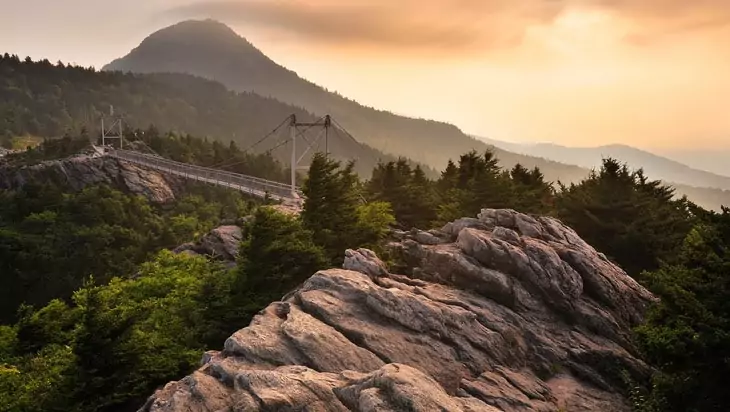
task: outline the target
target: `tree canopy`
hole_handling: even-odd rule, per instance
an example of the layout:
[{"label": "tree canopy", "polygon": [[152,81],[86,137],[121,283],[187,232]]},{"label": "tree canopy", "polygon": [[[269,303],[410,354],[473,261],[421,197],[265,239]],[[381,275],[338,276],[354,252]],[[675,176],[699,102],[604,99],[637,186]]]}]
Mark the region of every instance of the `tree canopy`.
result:
[{"label": "tree canopy", "polygon": [[[661,298],[636,333],[636,343],[649,363],[658,369],[649,386],[634,390],[637,411],[725,411],[730,403],[722,384],[730,348],[728,302],[730,211],[708,213],[685,199],[674,199],[672,189],[612,159],[579,184],[552,186],[537,169],[529,170],[519,165],[503,171],[492,153],[469,152],[449,164],[438,179],[430,179],[421,168],[402,159],[376,165],[371,181],[361,182],[352,163],[343,164],[321,153],[314,155],[302,188],[307,198],[301,216],[288,216],[227,191],[191,186],[173,205],[159,206],[110,186],[91,186],[76,192],[54,184],[28,184],[16,190],[0,192],[0,275],[6,287],[0,290],[0,411],[134,411],[157,386],[193,371],[202,352],[220,346],[227,336],[248,324],[259,311],[290,292],[318,270],[341,265],[345,249],[364,247],[381,250],[391,228],[433,228],[458,217],[474,216],[483,208],[512,208],[521,212],[556,216]],[[231,170],[284,181],[288,173],[271,156],[245,154],[235,143],[225,144],[149,128],[129,131],[131,145],[136,139],[162,155],[195,164],[228,166]],[[199,237],[224,220],[239,221],[244,234],[236,264],[232,269],[202,257],[176,255],[166,250]],[[22,159],[33,161],[64,155],[74,140],[46,142]]]}]

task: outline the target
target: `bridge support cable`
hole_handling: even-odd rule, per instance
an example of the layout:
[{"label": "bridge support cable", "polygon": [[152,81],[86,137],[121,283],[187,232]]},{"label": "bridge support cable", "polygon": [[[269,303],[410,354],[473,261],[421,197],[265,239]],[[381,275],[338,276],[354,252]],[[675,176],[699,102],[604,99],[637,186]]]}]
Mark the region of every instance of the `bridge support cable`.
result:
[{"label": "bridge support cable", "polygon": [[[270,137],[274,136],[284,125],[288,123],[291,124],[292,116],[289,116],[273,130],[257,142],[242,151],[242,153],[247,153]],[[236,160],[233,157],[223,162],[210,166],[213,168],[227,168],[241,164],[246,162],[248,160],[242,160],[232,163],[228,163],[232,160]],[[307,127],[298,131],[297,138],[302,137],[309,143],[304,134],[311,129],[314,125],[321,124],[326,117],[322,117],[314,123],[310,123]],[[283,141],[277,141],[275,146],[265,151],[264,154],[270,154],[275,150],[291,141],[291,137],[290,137]]]},{"label": "bridge support cable", "polygon": [[[279,132],[282,127],[287,124],[290,118],[285,118],[279,125],[253,144],[243,150],[241,153],[244,154],[249,152],[272,136]],[[241,163],[240,161],[232,164],[226,164],[235,159],[235,157],[232,157],[217,164],[210,166],[213,168],[221,168],[230,167]]]},{"label": "bridge support cable", "polygon": [[311,142],[307,141],[308,145],[307,149],[305,151],[299,158],[297,162],[297,163],[301,163],[301,162],[308,153],[314,148],[315,152],[318,150],[321,143],[322,138],[326,136],[327,132],[327,129],[323,129],[314,141],[314,143],[309,143]]},{"label": "bridge support cable", "polygon": [[[322,117],[314,122],[298,122],[295,114],[292,114],[290,118],[290,138],[292,146],[291,149],[291,162],[290,166],[291,170],[291,185],[293,192],[296,187],[296,172],[298,164],[311,149],[313,144],[308,140],[304,134],[307,131],[312,128],[319,127],[324,128],[325,138],[328,139],[328,130],[331,126],[331,117],[328,115]],[[309,147],[301,157],[297,158],[297,138],[301,136],[306,141]],[[321,136],[316,139],[319,140]]]},{"label": "bridge support cable", "polygon": [[361,148],[364,152],[368,154],[370,158],[376,162],[376,163],[382,161],[382,158],[376,157],[373,153],[373,151],[371,147],[363,144],[358,141],[352,134],[339,123],[335,119],[331,119],[335,126],[333,129],[338,138],[339,136],[338,130],[342,131],[348,139],[354,143],[357,147]]},{"label": "bridge support cable", "polygon": [[[340,139],[340,130],[353,142],[358,146],[367,149],[364,145],[360,144],[346,129],[328,115],[324,116],[313,122],[297,122],[297,116],[293,114],[286,119],[265,136],[242,152],[246,153],[277,133],[288,123],[289,131],[289,138],[264,152],[269,154],[280,147],[291,142],[291,180],[290,184],[276,182],[219,169],[218,167],[230,167],[246,162],[247,158],[231,163],[232,158],[211,167],[204,167],[175,161],[162,157],[149,147],[145,142],[141,141],[143,147],[154,153],[153,155],[121,149],[111,148],[105,155],[160,171],[166,173],[186,178],[230,188],[259,197],[294,203],[301,207],[301,191],[296,184],[298,166],[312,150],[319,150],[323,137],[325,146],[325,155],[329,155],[329,148],[330,128],[335,129],[331,132]],[[313,128],[322,128],[315,139],[311,141],[307,138],[306,133]],[[307,145],[306,149],[300,146],[301,156],[297,151],[297,141],[301,137]],[[373,152],[366,150],[371,156]]]},{"label": "bridge support cable", "polygon": [[105,125],[104,116],[101,117],[101,136],[102,146],[107,146],[107,140],[119,140],[119,148],[123,149],[124,144],[123,125],[123,121],[121,116],[114,118],[114,108],[110,104],[110,117],[113,121],[110,126],[106,127]]}]

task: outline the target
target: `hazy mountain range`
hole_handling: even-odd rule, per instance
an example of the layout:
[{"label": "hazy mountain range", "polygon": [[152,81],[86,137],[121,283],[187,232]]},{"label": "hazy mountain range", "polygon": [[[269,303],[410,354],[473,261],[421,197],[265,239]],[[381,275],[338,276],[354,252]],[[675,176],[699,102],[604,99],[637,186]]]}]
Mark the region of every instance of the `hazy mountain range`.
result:
[{"label": "hazy mountain range", "polygon": [[[726,176],[730,176],[730,149],[658,149],[656,153],[687,165],[691,167]],[[726,141],[730,142],[730,135]]]},{"label": "hazy mountain range", "polygon": [[568,147],[549,143],[531,144],[520,144],[482,138],[486,142],[502,149],[522,154],[541,157],[590,169],[600,167],[602,160],[607,157],[618,159],[634,167],[641,167],[650,177],[687,185],[730,190],[730,177],[694,168],[674,160],[643,150],[624,145],[608,145],[596,147]]},{"label": "hazy mountain range", "polygon": [[650,178],[663,180],[674,185],[679,194],[685,194],[704,207],[716,208],[721,204],[730,204],[730,192],[715,189],[730,189],[730,177],[694,169],[677,161],[626,146],[608,146],[597,148],[571,148],[548,144],[532,145],[520,145],[469,136],[453,125],[429,120],[409,118],[364,106],[299,77],[296,73],[277,64],[255,47],[224,24],[211,20],[182,22],[154,33],[128,54],[104,67],[106,71],[129,71],[139,73],[186,73],[217,81],[234,91],[252,92],[296,106],[318,115],[331,114],[360,141],[385,153],[406,157],[440,170],[449,159],[457,159],[464,152],[492,150],[500,159],[503,167],[509,168],[518,163],[530,168],[538,166],[551,181],[573,182],[584,178],[591,168],[598,166],[603,157],[612,157],[628,163],[633,168],[643,167]]},{"label": "hazy mountain range", "polygon": [[585,171],[577,167],[564,165],[538,158],[531,159],[503,151],[464,133],[453,125],[429,120],[409,118],[364,106],[312,83],[274,62],[224,24],[211,20],[199,21],[185,21],[152,34],[126,56],[105,66],[103,70],[131,71],[137,73],[187,73],[220,82],[232,90],[243,92],[251,92],[285,102],[319,115],[330,114],[360,141],[386,153],[403,156],[441,170],[450,159],[456,160],[461,155],[471,150],[494,150],[506,168],[519,162],[528,167],[539,166],[550,179],[577,180],[585,176]]}]

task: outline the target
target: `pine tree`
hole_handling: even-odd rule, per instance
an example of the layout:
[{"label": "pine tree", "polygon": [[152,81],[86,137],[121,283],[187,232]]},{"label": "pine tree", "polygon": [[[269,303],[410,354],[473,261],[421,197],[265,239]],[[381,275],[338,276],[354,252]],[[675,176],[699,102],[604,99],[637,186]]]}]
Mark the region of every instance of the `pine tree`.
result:
[{"label": "pine tree", "polygon": [[367,188],[369,196],[372,200],[387,202],[391,205],[394,214],[400,226],[406,230],[415,227],[428,228],[436,218],[436,201],[433,182],[429,181],[421,167],[417,166],[413,170],[405,160],[401,159],[397,162],[390,162],[386,164],[380,164],[374,169],[372,178],[368,183]]},{"label": "pine tree", "polygon": [[475,216],[484,208],[502,208],[511,206],[511,190],[509,177],[502,172],[499,166],[499,162],[492,152],[486,152],[480,156],[475,150],[460,157],[458,166],[449,165],[437,184],[440,200],[438,210],[438,220],[440,224],[465,216]]},{"label": "pine tree", "polygon": [[358,215],[357,210],[360,199],[358,188],[359,181],[353,170],[354,164],[350,163],[342,169],[340,163],[329,159],[323,153],[317,153],[314,157],[310,166],[308,177],[303,186],[303,193],[306,199],[301,216],[304,226],[313,232],[315,243],[324,248],[330,261],[334,264],[340,263],[343,258],[345,249],[358,246]]},{"label": "pine tree", "polygon": [[550,183],[545,182],[543,173],[537,167],[530,171],[518,163],[509,173],[512,183],[513,190],[511,207],[520,212],[524,213],[539,214],[543,215],[548,214],[552,211],[554,200],[554,189]]},{"label": "pine tree", "polygon": [[256,211],[253,221],[246,229],[246,237],[240,248],[239,275],[233,290],[242,307],[251,314],[255,313],[270,302],[277,300],[318,271],[326,267],[327,263],[323,249],[314,243],[312,231],[305,229],[299,220],[282,214],[263,206]]},{"label": "pine tree", "polygon": [[730,395],[727,390],[726,377],[730,375],[730,365],[727,360],[730,352],[730,306],[727,301],[730,291],[730,210],[724,209],[721,213],[704,214],[703,222],[695,227],[686,238],[675,265],[670,265],[652,273],[645,274],[642,279],[661,300],[650,310],[645,324],[637,329],[637,341],[647,361],[658,369],[653,379],[652,387],[642,407],[647,411],[725,411],[730,409]]},{"label": "pine tree", "polygon": [[615,261],[631,275],[636,276],[644,270],[657,270],[662,263],[671,261],[675,256],[684,238],[693,225],[688,203],[684,200],[672,200],[673,191],[659,182],[647,180],[641,171],[631,172],[628,167],[613,159],[605,159],[600,171],[594,172],[583,182],[562,188],[556,199],[558,217],[565,223],[576,230],[582,238]]}]

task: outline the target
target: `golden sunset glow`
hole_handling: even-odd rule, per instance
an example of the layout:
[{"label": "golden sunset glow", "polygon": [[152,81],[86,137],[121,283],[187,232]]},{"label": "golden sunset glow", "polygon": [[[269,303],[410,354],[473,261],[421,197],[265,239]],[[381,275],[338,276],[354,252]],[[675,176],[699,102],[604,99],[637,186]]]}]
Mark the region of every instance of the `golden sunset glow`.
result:
[{"label": "golden sunset glow", "polygon": [[549,142],[588,146],[620,142],[646,148],[730,146],[730,110],[726,101],[730,91],[730,3],[726,0],[419,0],[270,0],[189,1],[156,0],[137,5],[145,19],[116,24],[128,40],[101,44],[104,36],[77,38],[88,51],[68,57],[50,46],[26,47],[52,57],[99,66],[126,52],[152,30],[182,19],[212,17],[230,25],[269,56],[308,79],[371,106],[403,114],[452,122],[470,133],[503,140]]}]

